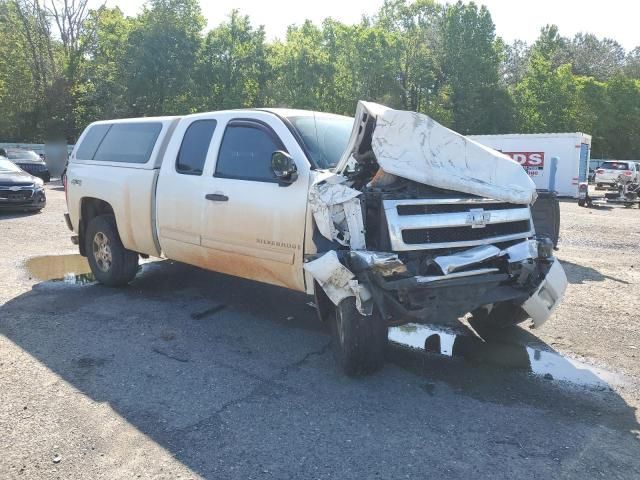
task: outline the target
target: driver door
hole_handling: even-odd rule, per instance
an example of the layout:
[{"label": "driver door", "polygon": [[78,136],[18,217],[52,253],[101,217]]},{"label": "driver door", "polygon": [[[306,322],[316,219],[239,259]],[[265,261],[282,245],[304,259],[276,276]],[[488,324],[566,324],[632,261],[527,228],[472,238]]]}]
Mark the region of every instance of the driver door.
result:
[{"label": "driver door", "polygon": [[[219,145],[213,174],[205,179],[205,196],[201,245],[207,252],[207,263],[219,271],[237,276],[298,290],[304,290],[303,261],[303,249],[309,175],[309,164],[301,149],[284,124],[273,115],[262,112],[251,112],[254,116],[246,115],[241,118],[229,118]],[[271,155],[278,150],[288,152],[295,161],[298,172],[298,180],[288,185],[280,185],[271,168]]]}]

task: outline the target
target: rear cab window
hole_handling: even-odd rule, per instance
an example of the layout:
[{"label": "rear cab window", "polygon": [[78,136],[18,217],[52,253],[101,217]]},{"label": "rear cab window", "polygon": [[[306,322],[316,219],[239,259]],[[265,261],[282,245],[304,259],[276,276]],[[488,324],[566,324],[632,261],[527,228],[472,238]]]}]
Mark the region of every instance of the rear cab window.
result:
[{"label": "rear cab window", "polygon": [[175,166],[178,173],[189,175],[201,175],[205,164],[207,155],[216,126],[216,120],[210,119],[198,120],[190,124],[185,132],[177,158]]},{"label": "rear cab window", "polygon": [[107,162],[143,164],[148,162],[163,126],[162,122],[140,122],[124,123],[103,124],[93,125],[86,134],[78,148],[76,154],[77,160],[91,160]]}]

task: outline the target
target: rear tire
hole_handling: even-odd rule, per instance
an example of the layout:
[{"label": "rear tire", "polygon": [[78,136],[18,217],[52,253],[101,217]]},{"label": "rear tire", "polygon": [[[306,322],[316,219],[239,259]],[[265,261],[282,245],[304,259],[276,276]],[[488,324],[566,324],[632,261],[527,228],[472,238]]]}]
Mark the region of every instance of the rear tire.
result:
[{"label": "rear tire", "polygon": [[367,316],[361,315],[356,307],[355,297],[348,297],[340,302],[335,308],[335,317],[331,323],[332,329],[332,345],[335,357],[337,362],[345,374],[352,377],[361,376],[373,373],[381,369],[384,364],[384,356],[388,338],[388,332],[386,322],[374,309],[373,315]]},{"label": "rear tire", "polygon": [[482,327],[495,330],[507,328],[521,323],[527,320],[529,316],[521,307],[510,302],[503,302],[494,305],[490,312],[484,307],[477,309],[472,312],[472,321],[479,323]]},{"label": "rear tire", "polygon": [[125,248],[122,243],[117,230],[115,219],[114,215],[101,215],[95,217],[90,221],[85,234],[85,250],[92,273],[99,282],[105,285],[115,287],[127,285],[135,277],[138,267],[138,254]]}]

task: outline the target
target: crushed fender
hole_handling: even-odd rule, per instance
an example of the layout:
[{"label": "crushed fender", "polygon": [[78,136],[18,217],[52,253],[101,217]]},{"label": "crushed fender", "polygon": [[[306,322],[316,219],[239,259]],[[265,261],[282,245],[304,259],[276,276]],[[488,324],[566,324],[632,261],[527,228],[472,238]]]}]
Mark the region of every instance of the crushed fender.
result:
[{"label": "crushed fender", "polygon": [[319,231],[324,237],[355,250],[365,249],[364,225],[360,201],[357,197],[362,193],[357,190],[353,189],[342,183],[347,180],[341,176],[334,176],[312,186],[309,195],[309,200],[315,221]]},{"label": "crushed fender", "polygon": [[361,314],[366,315],[371,315],[373,307],[372,297],[371,293],[366,286],[359,283],[352,272],[339,261],[336,251],[331,250],[315,260],[304,263],[304,269],[318,282],[332,302],[337,305],[346,298],[353,296],[356,298],[356,306]]}]

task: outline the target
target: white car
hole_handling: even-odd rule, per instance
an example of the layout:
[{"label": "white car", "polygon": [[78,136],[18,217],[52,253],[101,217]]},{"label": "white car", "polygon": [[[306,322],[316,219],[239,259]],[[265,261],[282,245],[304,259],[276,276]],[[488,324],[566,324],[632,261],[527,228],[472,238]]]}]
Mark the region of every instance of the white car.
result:
[{"label": "white car", "polygon": [[640,181],[640,169],[637,163],[630,161],[606,161],[596,170],[595,181],[597,188],[613,186],[617,183],[617,180],[620,175],[631,177],[633,181]]}]

